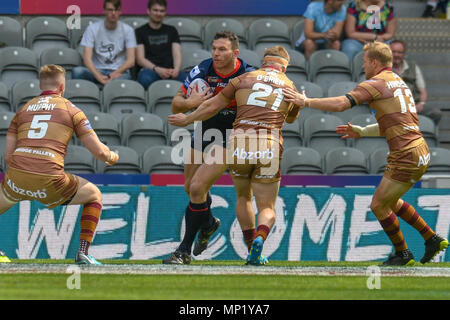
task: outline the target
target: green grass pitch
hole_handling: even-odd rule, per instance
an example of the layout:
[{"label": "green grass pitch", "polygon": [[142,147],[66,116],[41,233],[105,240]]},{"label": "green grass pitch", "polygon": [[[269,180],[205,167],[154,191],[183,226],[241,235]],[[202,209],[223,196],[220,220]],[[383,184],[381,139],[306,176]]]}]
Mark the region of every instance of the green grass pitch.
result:
[{"label": "green grass pitch", "polygon": [[[423,276],[419,271],[425,268],[450,268],[450,263],[432,263],[418,266],[417,276],[395,276],[383,275],[380,279],[380,289],[368,289],[367,284],[368,276],[332,275],[254,274],[245,273],[241,274],[183,274],[183,266],[175,266],[179,272],[164,274],[80,274],[80,289],[68,289],[67,282],[71,274],[59,273],[42,273],[38,265],[63,264],[67,267],[71,264],[72,260],[12,260],[15,265],[38,264],[34,273],[6,272],[6,268],[13,264],[0,264],[0,280],[1,284],[0,299],[59,299],[76,300],[80,299],[97,300],[103,299],[124,300],[134,299],[167,300],[314,300],[342,299],[349,300],[431,299],[450,300],[450,279],[448,272],[441,276]],[[334,268],[366,268],[380,262],[316,262],[270,261],[270,267],[285,268],[306,268],[315,267],[330,271]],[[243,265],[243,261],[193,261],[192,266],[220,267],[224,269]],[[102,262],[108,266],[115,265],[159,265],[161,260],[136,261],[124,260],[106,260]],[[411,272],[416,267],[403,267]],[[257,269],[264,271],[265,265]]]}]

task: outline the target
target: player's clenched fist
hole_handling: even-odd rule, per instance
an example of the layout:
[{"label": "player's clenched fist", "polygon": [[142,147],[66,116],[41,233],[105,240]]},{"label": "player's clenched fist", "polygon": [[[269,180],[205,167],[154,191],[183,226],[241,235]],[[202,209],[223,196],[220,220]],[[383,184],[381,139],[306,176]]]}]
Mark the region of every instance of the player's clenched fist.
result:
[{"label": "player's clenched fist", "polygon": [[177,114],[169,115],[168,119],[168,123],[172,125],[177,126],[183,127],[187,125],[186,120],[186,114],[180,113]]},{"label": "player's clenched fist", "polygon": [[110,155],[108,159],[104,162],[108,165],[111,166],[115,164],[119,159],[119,155],[115,152],[114,151],[110,151]]}]

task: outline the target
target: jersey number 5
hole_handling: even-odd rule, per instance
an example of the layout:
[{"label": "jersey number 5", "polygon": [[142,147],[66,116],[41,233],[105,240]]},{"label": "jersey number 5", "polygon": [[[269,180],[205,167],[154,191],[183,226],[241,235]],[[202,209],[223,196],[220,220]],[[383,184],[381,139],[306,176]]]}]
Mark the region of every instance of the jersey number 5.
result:
[{"label": "jersey number 5", "polygon": [[[257,100],[257,98],[266,98],[272,94],[273,91],[277,96],[271,108],[273,110],[277,111],[284,97],[282,93],[282,88],[273,89],[273,87],[267,84],[261,83],[255,83],[252,88],[253,92],[249,95],[248,99],[247,104],[261,107],[265,107],[268,101],[262,100]],[[259,91],[262,89],[264,91]]]},{"label": "jersey number 5", "polygon": [[28,138],[33,139],[40,139],[44,137],[46,133],[48,128],[48,123],[45,121],[49,121],[51,117],[51,115],[35,115],[32,120],[30,127],[28,131]]},{"label": "jersey number 5", "polygon": [[399,99],[401,107],[401,113],[405,113],[407,112],[407,108],[405,96],[409,99],[408,107],[410,112],[413,113],[417,113],[416,108],[414,100],[411,92],[410,89],[405,89],[403,95],[403,90],[401,88],[394,90],[394,97],[400,98]]}]

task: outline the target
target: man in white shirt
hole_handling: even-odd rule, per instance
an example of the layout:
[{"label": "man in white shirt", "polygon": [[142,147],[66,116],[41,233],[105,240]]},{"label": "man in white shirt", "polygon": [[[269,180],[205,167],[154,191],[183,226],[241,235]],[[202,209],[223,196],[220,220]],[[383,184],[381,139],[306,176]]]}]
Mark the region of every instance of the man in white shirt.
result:
[{"label": "man in white shirt", "polygon": [[428,107],[426,106],[427,96],[426,84],[421,70],[415,62],[405,60],[406,50],[406,44],[400,40],[393,40],[390,45],[393,57],[393,71],[403,79],[410,89],[413,95],[416,105],[417,112],[432,119],[437,125],[441,119],[442,113],[441,109]]},{"label": "man in white shirt", "polygon": [[94,23],[89,26],[84,33],[81,43],[84,48],[84,55],[83,60],[85,67],[77,67],[72,70],[72,79],[83,79],[104,85],[115,79],[131,79],[130,68],[134,67],[135,61],[136,40],[133,28],[126,24],[119,21],[121,10],[121,0],[104,0],[104,6],[105,20]]}]

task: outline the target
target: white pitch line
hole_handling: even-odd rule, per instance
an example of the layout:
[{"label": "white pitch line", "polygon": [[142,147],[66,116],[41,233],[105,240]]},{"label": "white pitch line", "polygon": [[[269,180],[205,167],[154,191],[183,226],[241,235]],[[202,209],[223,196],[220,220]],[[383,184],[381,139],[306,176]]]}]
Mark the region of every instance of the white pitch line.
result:
[{"label": "white pitch line", "polygon": [[[122,265],[110,264],[99,266],[80,266],[81,274],[101,274],[156,275],[230,275],[234,274],[243,275],[288,275],[311,276],[370,276],[366,267],[285,267],[263,266],[258,267],[254,266],[228,266],[176,265],[140,265],[136,264]],[[0,264],[0,273],[6,274],[27,273],[54,273],[58,274],[69,273],[74,273],[67,268],[75,266],[71,264],[9,264]],[[450,277],[450,268],[434,267],[386,267],[380,268],[381,276],[438,277]]]}]

